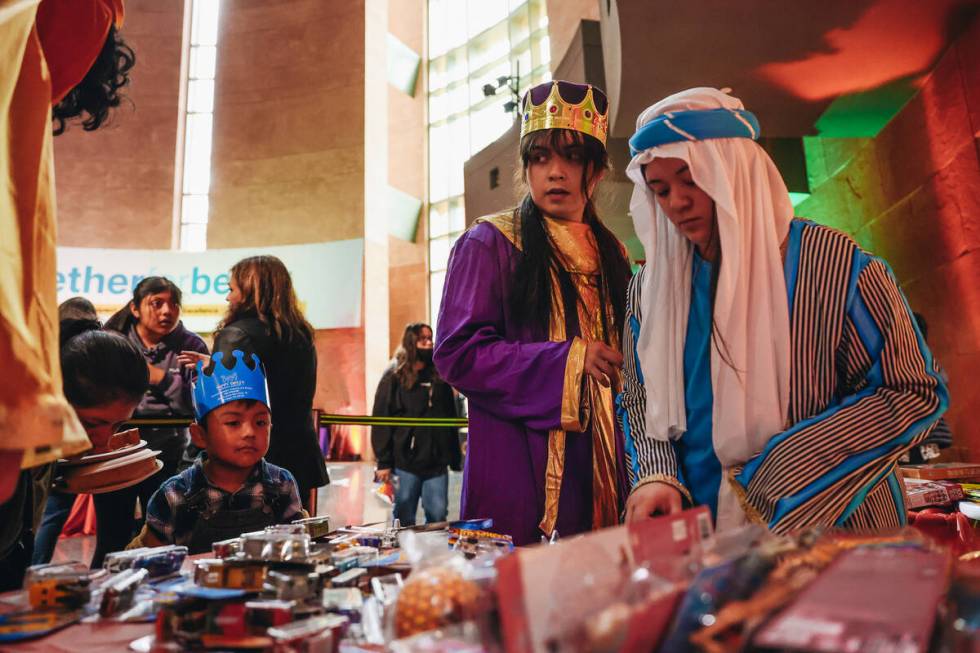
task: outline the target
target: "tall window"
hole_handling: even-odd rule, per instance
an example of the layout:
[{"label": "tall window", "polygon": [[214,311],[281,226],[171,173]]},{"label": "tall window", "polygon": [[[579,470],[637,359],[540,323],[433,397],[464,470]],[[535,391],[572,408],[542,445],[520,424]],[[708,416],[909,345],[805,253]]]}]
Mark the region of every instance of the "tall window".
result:
[{"label": "tall window", "polygon": [[216,51],[220,0],[189,0],[191,24],[188,58],[188,71],[183,141],[183,161],[180,185],[181,193],[179,249],[202,252],[207,247],[207,226],[209,215],[209,191],[210,183]]},{"label": "tall window", "polygon": [[533,85],[550,79],[550,48],[545,0],[428,0],[428,39],[429,229],[429,277],[431,317],[433,325],[438,313],[450,249],[464,228],[463,167],[466,160],[501,136],[515,120],[516,113],[505,113],[503,105],[511,99],[505,88],[486,98],[482,88],[487,84],[496,85],[497,78],[515,75],[519,69],[521,93]]}]

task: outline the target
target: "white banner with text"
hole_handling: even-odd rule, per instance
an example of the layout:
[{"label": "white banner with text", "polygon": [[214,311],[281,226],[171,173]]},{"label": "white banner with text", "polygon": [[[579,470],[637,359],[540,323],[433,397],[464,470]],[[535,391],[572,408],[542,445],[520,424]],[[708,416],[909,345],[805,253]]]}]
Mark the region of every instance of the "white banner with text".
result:
[{"label": "white banner with text", "polygon": [[188,252],[173,250],[142,250],[59,247],[57,259],[57,286],[59,302],[74,296],[81,296],[91,300],[103,320],[128,302],[137,283],[147,276],[164,276],[175,282],[182,291],[182,319],[187,328],[200,333],[212,332],[226,310],[230,268],[242,258],[259,255],[272,255],[282,260],[290,272],[297,295],[307,318],[316,329],[360,327],[361,321],[363,239],[352,239],[325,243]]}]

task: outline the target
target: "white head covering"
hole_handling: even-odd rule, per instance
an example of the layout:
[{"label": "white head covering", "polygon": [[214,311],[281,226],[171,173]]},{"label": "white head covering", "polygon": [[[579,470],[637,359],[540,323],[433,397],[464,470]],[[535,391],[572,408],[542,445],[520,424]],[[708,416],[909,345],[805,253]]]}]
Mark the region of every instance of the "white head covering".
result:
[{"label": "white head covering", "polygon": [[[790,378],[790,336],[787,291],[779,246],[787,236],[793,212],[787,189],[775,165],[761,147],[748,138],[721,138],[670,143],[647,149],[635,155],[625,171],[635,185],[630,207],[637,235],[645,248],[646,270],[642,287],[642,322],[638,342],[638,353],[647,395],[646,436],[663,440],[679,438],[686,429],[685,391],[683,357],[691,292],[692,244],[666,217],[645,181],[641,167],[655,158],[678,158],[688,163],[694,182],[715,201],[722,257],[714,305],[714,327],[736,369],[727,364],[714,344],[711,350],[711,378],[713,394],[713,447],[724,469],[743,463],[760,452],[768,440],[786,426]],[[645,110],[637,119],[637,129],[668,111],[742,109],[741,101],[714,88],[694,88],[668,97]],[[718,529],[739,525],[745,518],[724,477],[719,494]]]}]

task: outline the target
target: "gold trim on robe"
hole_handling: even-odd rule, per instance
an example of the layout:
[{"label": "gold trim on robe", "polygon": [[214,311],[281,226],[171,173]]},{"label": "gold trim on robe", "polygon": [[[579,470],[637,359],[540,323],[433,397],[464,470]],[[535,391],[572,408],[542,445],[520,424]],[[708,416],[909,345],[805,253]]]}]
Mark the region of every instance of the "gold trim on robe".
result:
[{"label": "gold trim on robe", "polygon": [[587,405],[583,405],[583,384],[584,366],[587,343],[580,338],[574,337],[567,358],[564,380],[561,420],[561,426],[564,431],[582,431],[588,423],[589,412]]}]

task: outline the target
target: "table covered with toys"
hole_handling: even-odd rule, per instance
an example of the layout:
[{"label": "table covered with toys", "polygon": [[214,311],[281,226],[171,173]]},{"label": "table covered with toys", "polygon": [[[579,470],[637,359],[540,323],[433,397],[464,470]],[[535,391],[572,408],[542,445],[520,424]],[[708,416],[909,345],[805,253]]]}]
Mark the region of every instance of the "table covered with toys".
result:
[{"label": "table covered with toys", "polygon": [[302,520],[216,543],[211,554],[191,557],[179,545],[112,553],[99,571],[68,564],[31,568],[23,591],[0,596],[0,649],[16,651],[107,651],[249,650],[277,652],[566,651],[870,651],[902,653],[973,650],[980,638],[980,564],[912,528],[865,535],[816,530],[780,537],[756,525],[714,535],[709,513],[703,508],[515,550],[507,537],[494,533],[489,519],[402,529],[390,524],[332,529],[326,516]]}]

